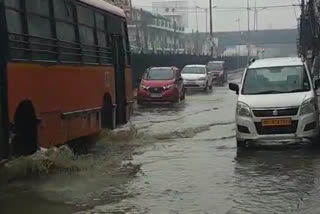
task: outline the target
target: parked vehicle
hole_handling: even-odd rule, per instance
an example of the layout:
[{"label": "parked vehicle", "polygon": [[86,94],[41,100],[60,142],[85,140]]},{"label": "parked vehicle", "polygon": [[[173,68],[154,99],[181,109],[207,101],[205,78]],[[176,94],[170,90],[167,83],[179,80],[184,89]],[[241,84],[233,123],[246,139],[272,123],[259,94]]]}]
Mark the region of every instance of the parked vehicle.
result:
[{"label": "parked vehicle", "polygon": [[233,83],[229,84],[229,88],[239,94],[236,113],[237,135],[237,143],[238,147],[245,147],[249,141],[258,141],[262,143],[277,142],[311,142],[319,136],[319,116],[318,107],[315,90],[320,86],[319,80],[315,82],[314,88],[310,73],[306,64],[302,62],[300,58],[277,58],[275,59],[264,59],[253,62],[245,71],[243,75],[241,86]]},{"label": "parked vehicle", "polygon": [[188,65],[184,67],[181,73],[184,81],[185,88],[194,89],[201,89],[206,91],[209,89],[211,90],[213,86],[212,80],[212,76],[208,74],[208,73],[207,69],[205,65]]},{"label": "parked vehicle", "polygon": [[138,96],[137,100],[138,104],[163,103],[179,103],[180,101],[185,99],[185,91],[182,76],[181,78],[181,73],[179,69],[175,67],[152,67],[146,71],[142,78],[138,92]]},{"label": "parked vehicle", "polygon": [[226,83],[228,79],[228,75],[226,70],[225,69],[225,62],[223,61],[209,61],[207,65],[207,69],[209,74],[212,75],[213,83],[221,85],[225,85],[223,84]]}]

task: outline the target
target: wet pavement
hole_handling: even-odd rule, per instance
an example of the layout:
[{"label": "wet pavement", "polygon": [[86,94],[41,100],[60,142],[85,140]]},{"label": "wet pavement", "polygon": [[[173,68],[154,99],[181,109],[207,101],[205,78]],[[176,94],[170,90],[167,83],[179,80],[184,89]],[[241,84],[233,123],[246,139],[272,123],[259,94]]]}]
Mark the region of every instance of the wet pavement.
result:
[{"label": "wet pavement", "polygon": [[[83,214],[92,213],[206,213],[214,214],[263,213],[320,213],[320,151],[308,148],[272,150],[236,150],[234,116],[236,100],[236,95],[225,87],[217,87],[211,92],[189,92],[185,102],[175,106],[139,107],[129,126],[110,133],[106,132],[92,150],[86,155],[74,155],[63,149],[45,155],[45,160],[50,166],[43,169],[43,157],[37,158],[16,160],[4,174],[2,171],[2,183],[0,197],[0,214],[24,213],[28,214],[75,213]],[[240,75],[234,73],[229,81],[239,81]],[[60,170],[52,170],[54,166]]]}]

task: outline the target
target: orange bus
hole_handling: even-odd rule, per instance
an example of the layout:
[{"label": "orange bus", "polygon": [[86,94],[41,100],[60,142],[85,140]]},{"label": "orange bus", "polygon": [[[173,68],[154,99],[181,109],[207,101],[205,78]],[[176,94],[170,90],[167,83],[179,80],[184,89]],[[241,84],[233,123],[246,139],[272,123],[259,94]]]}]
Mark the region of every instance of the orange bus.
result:
[{"label": "orange bus", "polygon": [[[0,62],[0,84],[1,88],[0,97],[1,104],[0,117],[3,136],[0,140],[4,142],[9,138],[10,146],[14,155],[26,155],[34,153],[39,146],[46,148],[56,146],[85,137],[98,134],[104,128],[113,128],[117,125],[125,124],[130,118],[133,107],[133,92],[128,35],[125,14],[121,9],[101,0],[0,0],[1,16],[0,25],[1,51]],[[3,146],[2,150],[6,151],[9,146]],[[7,129],[10,134],[8,138],[5,133]],[[7,61],[6,68],[1,63]],[[8,119],[9,125],[5,125]]]}]

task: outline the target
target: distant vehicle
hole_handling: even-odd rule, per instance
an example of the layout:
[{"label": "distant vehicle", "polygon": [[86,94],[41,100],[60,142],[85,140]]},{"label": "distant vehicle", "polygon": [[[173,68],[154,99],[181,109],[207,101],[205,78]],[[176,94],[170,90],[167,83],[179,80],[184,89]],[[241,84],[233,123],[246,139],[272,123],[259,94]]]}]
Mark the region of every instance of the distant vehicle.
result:
[{"label": "distant vehicle", "polygon": [[138,104],[163,103],[178,103],[185,99],[185,91],[182,76],[181,78],[181,73],[179,69],[175,67],[152,67],[146,71],[142,78],[138,92],[137,100]]},{"label": "distant vehicle", "polygon": [[320,86],[319,80],[315,82],[314,88],[310,73],[306,64],[302,62],[300,58],[275,58],[273,59],[264,59],[253,62],[245,71],[243,75],[241,86],[233,83],[229,84],[229,88],[239,94],[236,113],[237,135],[237,143],[238,147],[245,147],[249,141],[257,141],[262,143],[277,142],[312,142],[319,136],[319,118],[318,107],[315,90]]},{"label": "distant vehicle", "polygon": [[205,65],[188,65],[184,67],[181,73],[184,81],[185,88],[194,89],[201,89],[205,91],[207,91],[209,89],[211,90],[213,86],[212,77],[213,76],[209,75],[207,69]]},{"label": "distant vehicle", "polygon": [[[45,148],[57,146],[85,137],[99,134],[102,128],[114,128],[116,124],[124,124],[129,120],[133,107],[133,98],[132,75],[130,63],[130,52],[126,16],[123,10],[108,3],[100,0],[87,0],[67,1],[63,0],[47,1],[32,0],[27,2],[7,0],[0,1],[1,17],[0,37],[2,50],[1,55],[7,65],[2,67],[0,71],[1,80],[0,135],[5,137],[10,131],[12,152],[16,155],[28,155],[36,152],[38,145]],[[10,130],[7,129],[10,121]]]},{"label": "distant vehicle", "polygon": [[224,83],[226,83],[228,79],[228,75],[226,70],[225,69],[225,62],[223,61],[209,61],[207,65],[207,69],[209,74],[212,75],[213,81],[216,84],[224,85]]}]

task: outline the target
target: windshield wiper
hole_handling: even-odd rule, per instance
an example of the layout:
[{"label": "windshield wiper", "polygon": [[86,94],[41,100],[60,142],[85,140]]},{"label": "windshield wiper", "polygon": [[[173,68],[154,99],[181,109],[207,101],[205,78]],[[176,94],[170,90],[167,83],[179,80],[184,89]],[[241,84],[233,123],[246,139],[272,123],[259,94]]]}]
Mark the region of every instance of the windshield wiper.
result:
[{"label": "windshield wiper", "polygon": [[265,91],[253,93],[247,93],[251,95],[268,94],[272,94],[283,93],[287,93],[282,91],[269,90],[267,91]]},{"label": "windshield wiper", "polygon": [[309,91],[306,89],[293,89],[295,90],[287,91],[281,91],[271,90],[265,91],[254,93],[248,93],[246,94],[252,95],[267,94],[278,94],[289,93],[304,92]]},{"label": "windshield wiper", "polygon": [[290,93],[301,92],[305,92],[310,90],[308,89],[295,89],[293,90],[284,92],[286,93]]}]

